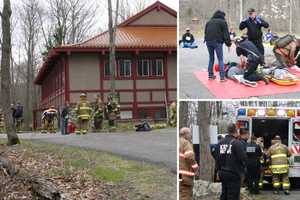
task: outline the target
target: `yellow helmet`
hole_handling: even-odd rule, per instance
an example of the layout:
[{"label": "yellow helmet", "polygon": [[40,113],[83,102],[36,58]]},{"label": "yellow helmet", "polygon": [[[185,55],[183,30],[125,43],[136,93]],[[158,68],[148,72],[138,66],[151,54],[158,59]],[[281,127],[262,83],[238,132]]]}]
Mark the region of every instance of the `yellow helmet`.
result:
[{"label": "yellow helmet", "polygon": [[80,98],[85,97],[87,97],[86,93],[81,93],[80,96]]}]

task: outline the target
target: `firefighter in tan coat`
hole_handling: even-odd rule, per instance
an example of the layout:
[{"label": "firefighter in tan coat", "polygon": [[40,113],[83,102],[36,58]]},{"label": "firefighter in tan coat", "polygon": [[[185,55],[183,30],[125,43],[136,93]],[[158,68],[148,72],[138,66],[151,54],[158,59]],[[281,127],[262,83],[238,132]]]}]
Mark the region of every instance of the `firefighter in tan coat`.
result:
[{"label": "firefighter in tan coat", "polygon": [[180,130],[180,139],[179,160],[179,179],[180,183],[179,188],[179,196],[180,196],[179,200],[192,200],[193,198],[193,186],[194,176],[198,174],[198,169],[199,167],[195,159],[194,151],[193,150],[192,137],[191,130],[185,127]]},{"label": "firefighter in tan coat", "polygon": [[76,134],[86,134],[88,131],[89,126],[89,122],[91,118],[91,115],[92,109],[89,102],[87,100],[87,95],[84,93],[83,92],[80,96],[80,100],[77,105],[75,110],[77,115],[78,122],[78,126],[76,132]]},{"label": "firefighter in tan coat", "polygon": [[177,106],[176,102],[172,102],[169,108],[170,116],[170,118],[169,123],[171,127],[176,127],[177,123]]},{"label": "firefighter in tan coat", "polygon": [[291,154],[287,146],[281,143],[281,139],[280,136],[276,136],[272,141],[272,145],[269,149],[267,153],[271,160],[271,164],[270,166],[273,176],[273,181],[274,193],[278,195],[282,182],[282,187],[284,191],[284,192],[287,196],[289,194],[290,184],[288,175],[289,171],[289,164],[288,157],[292,155]]}]

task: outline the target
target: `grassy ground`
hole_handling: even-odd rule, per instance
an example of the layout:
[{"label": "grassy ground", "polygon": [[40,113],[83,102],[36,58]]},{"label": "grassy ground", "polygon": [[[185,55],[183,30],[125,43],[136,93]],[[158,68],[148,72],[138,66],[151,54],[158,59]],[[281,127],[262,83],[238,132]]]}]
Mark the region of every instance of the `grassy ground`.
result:
[{"label": "grassy ground", "polygon": [[[111,199],[124,199],[119,197],[127,193],[125,200],[126,199],[176,199],[176,175],[172,173],[168,169],[158,166],[142,162],[132,161],[126,160],[116,156],[105,153],[73,147],[67,147],[59,145],[38,142],[22,141],[22,144],[16,148],[21,150],[22,157],[34,160],[34,162],[40,163],[48,161],[55,162],[54,166],[48,167],[46,176],[51,177],[63,177],[66,179],[73,177],[75,173],[80,175],[79,179],[82,178],[82,182],[86,179],[90,179],[94,182],[103,182],[106,184],[113,185],[114,194],[112,194]],[[3,140],[1,143],[5,143]]]}]

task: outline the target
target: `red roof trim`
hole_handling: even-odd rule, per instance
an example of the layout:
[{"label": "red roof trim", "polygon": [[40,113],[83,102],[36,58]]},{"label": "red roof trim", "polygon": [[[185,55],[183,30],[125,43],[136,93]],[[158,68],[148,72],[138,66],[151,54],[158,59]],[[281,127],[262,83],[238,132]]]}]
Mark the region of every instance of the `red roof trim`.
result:
[{"label": "red roof trim", "polygon": [[161,9],[165,11],[171,15],[175,17],[177,17],[177,12],[171,8],[167,6],[159,1],[156,2],[145,9],[144,10],[129,18],[117,26],[127,26],[133,22],[139,19],[148,13],[156,9],[158,10],[162,10]]}]

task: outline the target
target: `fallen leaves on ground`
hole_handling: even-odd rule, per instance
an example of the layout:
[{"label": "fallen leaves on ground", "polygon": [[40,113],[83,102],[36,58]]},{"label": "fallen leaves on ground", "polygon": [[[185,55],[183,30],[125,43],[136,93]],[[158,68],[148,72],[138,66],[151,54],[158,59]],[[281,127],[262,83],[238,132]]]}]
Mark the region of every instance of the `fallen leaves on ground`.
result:
[{"label": "fallen leaves on ground", "polygon": [[[28,153],[26,148],[19,145],[12,147],[7,147],[3,145],[0,148],[0,152],[5,152],[1,155],[7,158],[15,164],[18,168],[26,171],[30,174],[42,177],[53,182],[63,195],[64,199],[73,200],[107,200],[112,199],[127,200],[128,198],[127,194],[130,189],[119,185],[94,180],[84,170],[78,171],[74,170],[64,173],[64,175],[59,175],[52,173],[56,170],[59,171],[63,169],[64,161],[56,157],[55,154],[50,154],[38,152],[34,152],[35,156],[27,156],[33,152]],[[0,167],[0,200],[30,200],[34,199],[30,191],[30,186],[23,183],[19,180],[10,177],[4,169]]]}]

